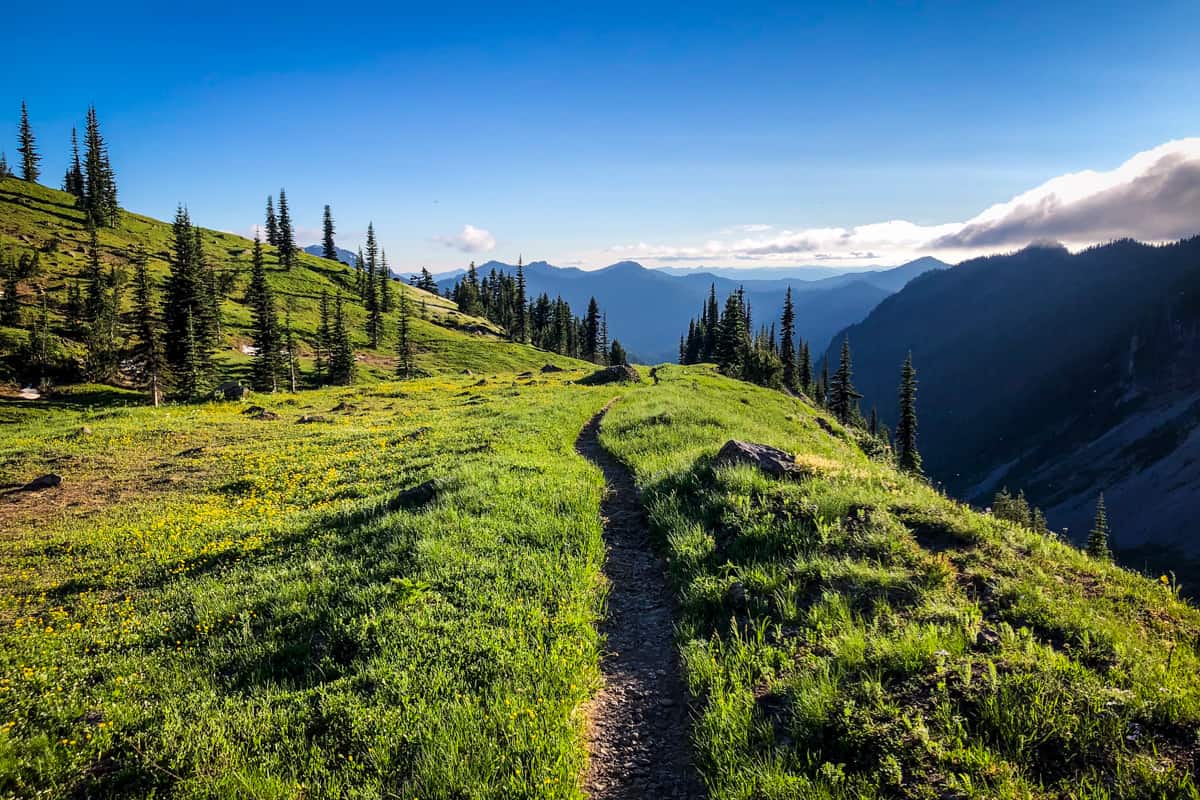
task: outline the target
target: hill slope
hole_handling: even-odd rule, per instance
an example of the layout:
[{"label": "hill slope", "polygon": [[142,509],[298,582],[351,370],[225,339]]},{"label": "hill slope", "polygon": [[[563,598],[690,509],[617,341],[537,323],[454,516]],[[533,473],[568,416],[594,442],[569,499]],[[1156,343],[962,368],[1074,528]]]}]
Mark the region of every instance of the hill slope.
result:
[{"label": "hill slope", "polygon": [[[19,287],[25,319],[32,320],[37,290],[48,292],[52,331],[61,341],[68,360],[80,357],[82,347],[65,327],[63,310],[68,286],[83,276],[88,238],[82,212],[75,208],[72,195],[12,178],[0,181],[0,248],[17,257],[37,251],[42,272]],[[575,361],[503,340],[502,332],[490,322],[460,314],[454,304],[441,297],[395,282],[394,289],[409,293],[417,315],[411,324],[418,368],[430,373],[535,369],[548,362],[569,366]],[[365,311],[355,298],[353,272],[349,267],[302,252],[290,272],[279,267],[274,248],[266,247],[268,277],[281,308],[290,311],[305,366],[316,338],[321,293],[343,293],[349,326],[359,350],[360,375],[367,380],[385,377],[392,372],[397,313],[386,314],[386,334],[378,351],[365,348]],[[203,230],[205,252],[226,285],[222,313],[224,348],[216,354],[220,369],[227,376],[243,376],[249,360],[242,348],[250,343],[250,313],[243,301],[249,275],[252,243],[247,239],[219,231]],[[100,230],[99,239],[105,268],[114,263],[125,270],[125,282],[132,281],[131,254],[135,245],[144,248],[149,255],[150,273],[161,291],[170,267],[171,224],[126,211],[118,228]],[[0,327],[0,356],[9,357],[27,334],[21,329]],[[0,379],[20,380],[20,365],[5,357],[0,363]],[[125,311],[131,307],[132,291],[124,291]]]},{"label": "hill slope", "polygon": [[[1200,473],[1188,466],[1200,457],[1200,282],[1200,237],[1160,248],[1123,241],[1073,254],[1059,248],[1034,247],[1012,255],[972,260],[948,271],[923,276],[880,304],[863,322],[846,329],[855,355],[856,380],[866,407],[877,405],[886,422],[893,423],[899,366],[911,348],[920,381],[921,446],[929,471],[958,494],[986,502],[1001,485],[1022,489],[1047,512],[1051,524],[1085,537],[1098,492],[1105,492],[1118,546],[1169,545],[1200,554],[1190,511],[1200,505]],[[838,337],[827,355],[836,364]]]}]

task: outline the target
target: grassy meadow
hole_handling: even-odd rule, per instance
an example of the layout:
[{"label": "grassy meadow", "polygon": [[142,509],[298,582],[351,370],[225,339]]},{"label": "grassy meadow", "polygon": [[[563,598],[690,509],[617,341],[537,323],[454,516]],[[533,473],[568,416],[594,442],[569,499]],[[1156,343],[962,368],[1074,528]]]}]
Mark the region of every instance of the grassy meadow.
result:
[{"label": "grassy meadow", "polygon": [[[633,468],[682,601],[679,640],[699,714],[694,735],[699,763],[714,800],[761,798],[1195,798],[1200,740],[1200,612],[1178,599],[1174,586],[1091,560],[1071,547],[965,508],[886,465],[869,460],[834,421],[826,434],[813,407],[784,395],[717,376],[705,368],[660,367],[661,385],[635,390],[609,413],[601,442]],[[800,481],[777,481],[747,467],[711,467],[713,456],[730,437],[771,444],[796,453],[808,476]]]},{"label": "grassy meadow", "polygon": [[[601,475],[572,451],[580,427],[621,388],[573,386],[579,371],[547,376],[465,376],[255,397],[249,402],[145,407],[135,394],[84,386],[46,403],[5,402],[0,408],[0,482],[11,487],[50,469],[65,476],[59,491],[0,497],[0,797],[577,798],[585,756],[579,707],[598,685],[596,621],[602,605]],[[436,488],[418,497],[401,494],[430,480]]]}]

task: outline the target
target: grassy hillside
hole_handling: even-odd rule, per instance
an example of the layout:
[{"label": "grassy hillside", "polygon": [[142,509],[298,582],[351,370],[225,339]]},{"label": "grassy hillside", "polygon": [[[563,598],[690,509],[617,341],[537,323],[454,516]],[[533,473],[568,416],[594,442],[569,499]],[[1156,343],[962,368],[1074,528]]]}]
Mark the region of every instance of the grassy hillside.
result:
[{"label": "grassy hillside", "polygon": [[[572,450],[579,428],[619,389],[574,386],[565,379],[439,378],[259,399],[274,420],[245,413],[250,404],[214,403],[200,406],[120,407],[121,393],[102,389],[69,393],[53,404],[0,403],[0,482],[10,487],[51,468],[65,476],[59,491],[0,496],[0,797],[576,797],[585,754],[578,707],[596,687],[602,545],[598,515],[602,478]],[[402,491],[435,479],[432,496],[406,497]],[[325,421],[298,425],[300,415],[320,415]]]},{"label": "grassy hillside", "polygon": [[[26,324],[33,319],[36,290],[46,290],[50,299],[52,327],[67,355],[81,356],[82,347],[64,327],[62,309],[69,284],[83,275],[88,237],[82,212],[74,207],[72,195],[12,178],[0,181],[0,249],[17,256],[37,251],[43,273],[20,286]],[[416,315],[411,326],[418,368],[432,375],[471,369],[475,371],[529,370],[547,363],[569,366],[578,363],[526,346],[515,346],[503,341],[499,328],[485,320],[460,314],[453,303],[435,295],[396,282],[395,287],[409,293]],[[274,248],[267,247],[269,279],[282,309],[289,310],[301,345],[303,366],[307,366],[318,324],[320,293],[343,291],[350,327],[360,349],[360,375],[366,381],[388,378],[393,369],[397,313],[386,314],[386,338],[376,352],[365,348],[365,311],[354,299],[354,272],[344,265],[301,252],[292,270],[280,268]],[[230,284],[222,307],[223,349],[216,354],[223,375],[243,376],[250,360],[240,348],[250,343],[250,311],[243,301],[249,278],[252,243],[243,237],[204,229],[205,255]],[[135,246],[142,246],[150,256],[150,269],[160,291],[168,274],[172,235],[170,224],[126,211],[118,228],[99,230],[103,263],[123,267],[127,284],[134,276],[129,257]],[[10,356],[27,335],[23,329],[0,327],[0,356]],[[21,366],[10,357],[0,360],[0,380],[17,380]],[[124,293],[125,311],[132,306],[132,290]]]},{"label": "grassy hillside", "polygon": [[[1200,612],[1177,599],[1171,587],[1098,562],[1067,546],[970,510],[864,456],[840,434],[823,432],[813,408],[780,395],[692,368],[659,368],[662,385],[635,391],[610,412],[601,441],[633,467],[683,600],[680,638],[689,682],[700,707],[694,740],[713,798],[1196,798],[1200,715]],[[712,469],[711,458],[729,437],[767,443],[798,453],[808,478],[781,483],[745,467]]]}]

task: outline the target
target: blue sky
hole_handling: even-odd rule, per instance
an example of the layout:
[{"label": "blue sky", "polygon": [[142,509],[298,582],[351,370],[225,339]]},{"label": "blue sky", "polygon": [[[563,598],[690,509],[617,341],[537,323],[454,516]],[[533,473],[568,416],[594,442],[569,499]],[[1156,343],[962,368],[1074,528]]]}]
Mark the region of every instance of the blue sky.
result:
[{"label": "blue sky", "polygon": [[165,219],[183,201],[205,226],[243,232],[259,221],[266,195],[286,186],[301,231],[316,231],[323,203],[332,204],[343,244],[354,245],[372,219],[395,267],[455,267],[472,258],[536,259],[598,267],[627,255],[654,264],[803,264],[825,256],[848,263],[895,260],[914,251],[885,237],[856,249],[817,235],[808,251],[785,243],[807,234],[901,219],[921,228],[964,222],[1055,177],[1081,170],[1113,170],[1137,153],[1200,133],[1199,3],[1163,2],[1151,4],[842,4],[531,5],[481,4],[364,8],[260,3],[193,16],[154,5],[107,4],[96,21],[86,5],[39,5],[37,16],[9,18],[1,89],[13,124],[2,146],[13,160],[18,101],[27,99],[49,176],[62,174],[70,131],[94,102],[112,150],[124,206]]}]

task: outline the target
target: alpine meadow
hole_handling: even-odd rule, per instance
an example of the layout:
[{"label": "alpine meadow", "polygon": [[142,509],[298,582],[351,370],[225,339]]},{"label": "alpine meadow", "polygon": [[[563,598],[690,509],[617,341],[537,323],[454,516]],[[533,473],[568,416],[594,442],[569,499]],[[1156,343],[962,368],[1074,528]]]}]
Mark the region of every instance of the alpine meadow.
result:
[{"label": "alpine meadow", "polygon": [[1159,5],[966,7],[958,4],[607,6],[603,9],[397,6],[337,15],[293,5],[206,9],[184,18],[132,6],[14,10],[0,102],[0,799],[535,800],[1200,800],[1200,111],[1194,100],[1196,6],[1172,0]]}]

